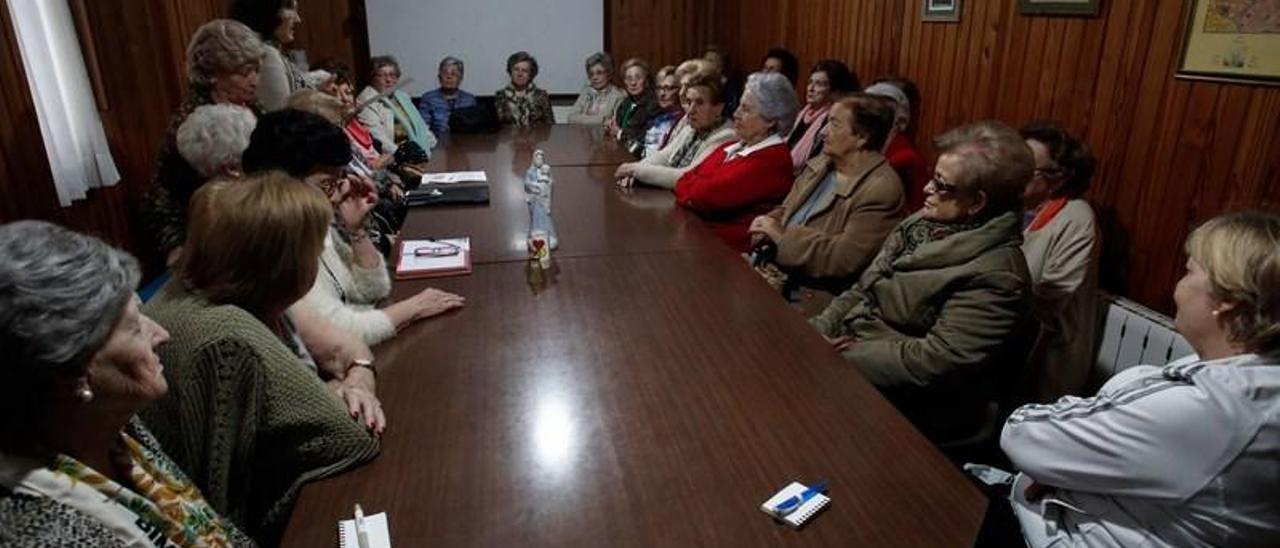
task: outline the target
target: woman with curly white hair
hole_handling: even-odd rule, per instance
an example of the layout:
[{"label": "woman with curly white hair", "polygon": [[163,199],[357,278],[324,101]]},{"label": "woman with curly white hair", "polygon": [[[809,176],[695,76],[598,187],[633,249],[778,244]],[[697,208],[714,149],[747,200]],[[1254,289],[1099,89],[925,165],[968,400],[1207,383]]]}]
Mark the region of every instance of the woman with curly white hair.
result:
[{"label": "woman with curly white hair", "polygon": [[750,247],[748,228],[755,217],[769,212],[787,196],[793,183],[791,156],[783,137],[791,130],[798,110],[798,103],[794,89],[784,75],[776,73],[755,73],[749,77],[739,106],[733,116],[733,126],[737,139],[719,147],[694,168],[681,176],[674,187],[678,204],[697,213],[724,242],[739,252],[747,252]]},{"label": "woman with curly white hair", "polygon": [[176,136],[178,150],[181,155],[202,178],[209,179],[224,177],[237,177],[242,176],[241,155],[248,146],[251,134],[258,121],[252,112],[243,106],[224,104],[200,106],[192,112],[179,128]]}]

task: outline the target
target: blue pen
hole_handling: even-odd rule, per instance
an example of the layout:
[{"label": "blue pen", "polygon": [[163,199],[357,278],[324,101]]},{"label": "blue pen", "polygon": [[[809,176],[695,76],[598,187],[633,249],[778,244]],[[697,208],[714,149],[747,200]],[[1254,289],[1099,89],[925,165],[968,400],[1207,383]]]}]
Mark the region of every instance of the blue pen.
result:
[{"label": "blue pen", "polygon": [[782,517],[791,513],[818,494],[823,493],[826,489],[826,481],[821,481],[799,494],[781,502],[774,507],[773,511],[777,516]]}]

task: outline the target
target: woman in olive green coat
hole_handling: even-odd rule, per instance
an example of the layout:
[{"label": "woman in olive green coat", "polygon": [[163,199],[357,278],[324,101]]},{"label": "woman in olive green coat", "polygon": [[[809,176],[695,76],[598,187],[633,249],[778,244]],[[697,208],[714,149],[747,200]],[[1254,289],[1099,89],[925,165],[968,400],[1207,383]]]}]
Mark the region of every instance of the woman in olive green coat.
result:
[{"label": "woman in olive green coat", "polygon": [[1028,296],[1030,277],[1020,246],[1020,196],[1034,166],[1030,151],[1016,131],[996,122],[981,122],[949,131],[934,141],[939,155],[923,209],[897,225],[858,282],[810,321],[824,336],[930,438],[941,443],[971,435],[985,423],[989,402],[998,400],[1017,375],[1035,335],[1035,322],[1030,314]]}]

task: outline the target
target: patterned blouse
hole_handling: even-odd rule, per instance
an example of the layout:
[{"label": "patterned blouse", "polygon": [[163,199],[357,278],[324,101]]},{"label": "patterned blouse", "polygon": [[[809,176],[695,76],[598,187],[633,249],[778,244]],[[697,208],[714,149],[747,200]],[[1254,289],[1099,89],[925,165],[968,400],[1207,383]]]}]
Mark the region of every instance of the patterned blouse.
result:
[{"label": "patterned blouse", "polygon": [[522,127],[551,124],[555,123],[548,93],[531,82],[524,91],[517,91],[510,85],[495,92],[495,102],[499,120],[502,124]]}]

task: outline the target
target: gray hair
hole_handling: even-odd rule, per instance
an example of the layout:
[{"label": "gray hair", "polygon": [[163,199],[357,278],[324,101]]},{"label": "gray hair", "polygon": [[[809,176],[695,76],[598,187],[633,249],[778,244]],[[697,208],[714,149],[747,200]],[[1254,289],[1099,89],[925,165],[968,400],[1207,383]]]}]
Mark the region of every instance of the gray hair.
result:
[{"label": "gray hair", "polygon": [[439,62],[438,73],[443,73],[449,66],[453,66],[457,68],[460,75],[464,75],[465,73],[463,61],[453,56],[446,56]]},{"label": "gray hair", "polygon": [[400,65],[394,56],[388,55],[371,57],[370,62],[370,75],[376,74],[381,68],[388,66],[393,67],[397,75],[402,75],[402,71]]},{"label": "gray hair", "polygon": [[986,120],[951,129],[933,139],[934,148],[939,157],[948,154],[956,154],[960,172],[952,183],[966,190],[978,190],[986,193],[991,215],[1020,210],[1022,206],[1021,198],[1026,184],[1031,180],[1034,167],[1034,156],[1019,133],[1001,122]]},{"label": "gray hair", "polygon": [[903,91],[896,86],[885,82],[882,82],[871,85],[864,90],[864,93],[881,96],[891,99],[895,102],[895,120],[894,127],[900,132],[905,132],[910,123],[911,119],[911,107],[909,99]]},{"label": "gray hair", "polygon": [[611,75],[614,72],[615,66],[614,60],[610,54],[606,52],[597,52],[587,57],[585,63],[585,69],[589,74],[591,67],[598,64],[603,66]]},{"label": "gray hair", "polygon": [[242,106],[226,104],[214,104],[197,107],[180,126],[176,135],[176,142],[179,153],[202,177],[209,178],[220,174],[229,168],[239,168],[244,150],[249,146],[250,136],[256,125],[256,119],[250,110]]},{"label": "gray hair", "polygon": [[18,390],[37,389],[29,383],[51,380],[56,374],[80,374],[86,367],[91,356],[102,347],[132,297],[140,276],[137,261],[131,256],[94,237],[80,234],[45,221],[25,220],[0,226],[0,349],[6,357],[6,378],[16,376],[28,386],[14,386]]},{"label": "gray hair", "polygon": [[794,88],[788,79],[780,73],[771,73],[755,72],[748,77],[745,87],[745,92],[750,92],[758,103],[760,116],[774,124],[773,132],[780,136],[784,136],[792,130],[799,109],[798,101]]},{"label": "gray hair", "polygon": [[242,23],[228,19],[216,19],[199,27],[189,42],[186,53],[187,75],[190,84],[205,86],[212,85],[215,76],[235,72],[247,65],[260,63],[267,50],[257,33]]}]

